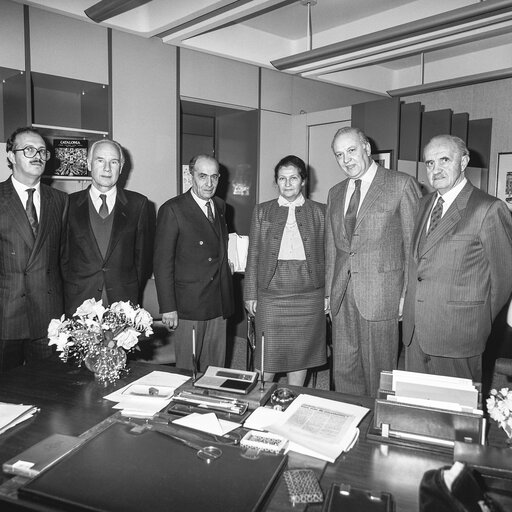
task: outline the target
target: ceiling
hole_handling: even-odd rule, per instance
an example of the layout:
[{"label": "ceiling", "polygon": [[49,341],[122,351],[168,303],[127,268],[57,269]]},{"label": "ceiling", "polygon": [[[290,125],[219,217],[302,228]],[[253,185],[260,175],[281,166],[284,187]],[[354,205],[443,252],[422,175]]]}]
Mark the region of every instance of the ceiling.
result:
[{"label": "ceiling", "polygon": [[[148,3],[109,19],[101,25],[147,37],[159,37],[165,43],[218,55],[331,83],[384,95],[413,92],[419,89],[442,87],[454,82],[469,83],[476,79],[500,78],[512,75],[512,0],[319,0],[309,7],[298,0],[153,0]],[[14,0],[22,3],[92,22],[83,12],[98,0]],[[311,25],[311,39],[307,34]]]}]

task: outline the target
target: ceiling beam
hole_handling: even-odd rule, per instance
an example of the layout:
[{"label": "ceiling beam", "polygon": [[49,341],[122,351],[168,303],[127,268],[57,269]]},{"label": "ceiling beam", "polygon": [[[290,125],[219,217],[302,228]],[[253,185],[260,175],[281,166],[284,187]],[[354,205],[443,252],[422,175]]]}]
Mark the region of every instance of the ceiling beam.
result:
[{"label": "ceiling beam", "polygon": [[478,23],[492,23],[491,18],[512,11],[512,0],[488,0],[404,24],[332,44],[272,61],[271,63],[276,69],[297,72],[303,72],[307,70],[316,69],[335,64],[337,59],[352,53],[361,52],[367,50],[374,50],[379,47],[402,41],[406,41],[417,36],[427,35],[451,29],[457,31],[457,27],[463,24]]},{"label": "ceiling beam", "polygon": [[87,16],[94,22],[99,23],[136,8],[150,2],[152,0],[101,0],[84,11]]}]

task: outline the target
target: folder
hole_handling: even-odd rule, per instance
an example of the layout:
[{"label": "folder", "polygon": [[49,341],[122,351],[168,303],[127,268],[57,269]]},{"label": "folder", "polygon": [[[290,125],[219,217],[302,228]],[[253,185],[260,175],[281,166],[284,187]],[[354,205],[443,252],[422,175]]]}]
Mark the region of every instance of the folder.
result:
[{"label": "folder", "polygon": [[[144,509],[153,512],[167,512],[174,510],[221,512],[255,511],[259,508],[280,472],[286,460],[285,455],[264,455],[255,459],[244,458],[239,447],[220,444],[215,445],[222,451],[222,455],[209,463],[198,457],[196,450],[170,437],[153,430],[132,431],[130,425],[115,423],[83,444],[75,451],[19,489],[19,497],[66,511],[139,512]],[[210,445],[211,441],[205,441],[204,446]]]}]

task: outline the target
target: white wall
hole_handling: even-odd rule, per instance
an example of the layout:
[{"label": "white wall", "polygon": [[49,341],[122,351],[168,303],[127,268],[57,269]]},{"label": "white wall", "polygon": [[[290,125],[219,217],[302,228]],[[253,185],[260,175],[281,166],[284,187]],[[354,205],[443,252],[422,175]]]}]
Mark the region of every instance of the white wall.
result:
[{"label": "white wall", "polygon": [[145,39],[118,31],[113,31],[112,47],[113,136],[129,153],[132,166],[126,188],[138,191],[148,196],[158,206],[177,193],[177,118],[176,49],[156,39]]}]

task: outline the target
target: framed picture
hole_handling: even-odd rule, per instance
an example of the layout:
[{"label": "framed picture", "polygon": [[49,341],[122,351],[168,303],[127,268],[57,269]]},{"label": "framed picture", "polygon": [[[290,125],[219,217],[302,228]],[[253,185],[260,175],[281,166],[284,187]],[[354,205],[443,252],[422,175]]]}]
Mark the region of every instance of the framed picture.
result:
[{"label": "framed picture", "polygon": [[512,152],[504,152],[502,153],[498,153],[497,168],[496,191],[496,197],[503,200],[512,212]]},{"label": "framed picture", "polygon": [[372,154],[372,157],[375,162],[380,165],[388,169],[392,168],[391,167],[392,157],[392,150],[387,150],[389,151],[380,151],[382,152]]}]

